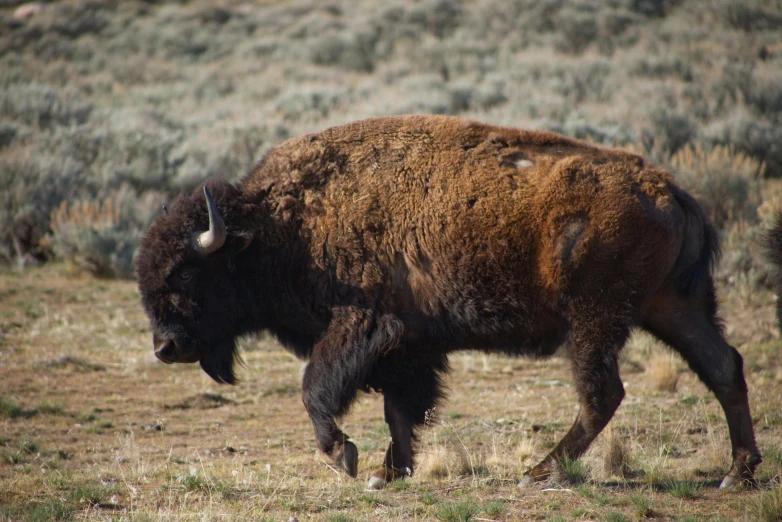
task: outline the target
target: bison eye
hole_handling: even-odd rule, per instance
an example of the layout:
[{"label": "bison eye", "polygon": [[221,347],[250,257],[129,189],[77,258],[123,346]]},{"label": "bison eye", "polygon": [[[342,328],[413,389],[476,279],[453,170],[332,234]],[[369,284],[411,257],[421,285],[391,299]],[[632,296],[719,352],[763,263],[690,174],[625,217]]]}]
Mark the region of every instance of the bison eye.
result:
[{"label": "bison eye", "polygon": [[193,279],[194,275],[193,271],[187,270],[180,273],[179,277],[181,282],[189,282]]}]

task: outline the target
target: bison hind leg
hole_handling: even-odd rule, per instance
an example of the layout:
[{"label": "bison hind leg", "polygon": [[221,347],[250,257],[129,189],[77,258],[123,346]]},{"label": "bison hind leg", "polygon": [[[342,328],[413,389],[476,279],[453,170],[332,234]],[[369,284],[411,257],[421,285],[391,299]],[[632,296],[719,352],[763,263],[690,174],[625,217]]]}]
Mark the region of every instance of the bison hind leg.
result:
[{"label": "bison hind leg", "polygon": [[732,445],[733,465],[719,487],[726,488],[740,484],[755,485],[754,469],[762,460],[755,441],[753,425],[748,400],[748,392],[743,370],[743,359],[739,352],[727,343],[721,332],[715,316],[716,304],[712,288],[704,287],[705,291],[688,296],[672,290],[659,294],[644,320],[644,328],[682,355],[691,368],[718,399],[726,416]]},{"label": "bison hind leg", "polygon": [[624,388],[619,375],[618,354],[628,338],[632,321],[623,310],[607,310],[597,304],[580,308],[573,316],[570,333],[572,366],[575,384],[580,404],[580,408],[574,423],[568,432],[546,458],[527,472],[519,483],[522,487],[534,482],[545,481],[560,483],[569,480],[562,464],[566,460],[577,460],[608,423],[624,398]]}]

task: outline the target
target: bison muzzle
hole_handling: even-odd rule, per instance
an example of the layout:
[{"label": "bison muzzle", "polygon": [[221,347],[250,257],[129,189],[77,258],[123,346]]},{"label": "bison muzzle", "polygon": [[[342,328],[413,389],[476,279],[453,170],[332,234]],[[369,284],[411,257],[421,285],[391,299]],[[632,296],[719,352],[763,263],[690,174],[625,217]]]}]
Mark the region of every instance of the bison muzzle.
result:
[{"label": "bison muzzle", "polygon": [[349,410],[359,390],[381,391],[391,439],[383,464],[369,477],[372,489],[413,472],[414,435],[441,397],[449,352],[470,349],[514,355],[547,356],[568,342],[580,410],[571,429],[549,455],[525,474],[522,483],[561,478],[563,460],[579,458],[612,417],[625,395],[616,360],[633,327],[645,329],[677,351],[718,399],[727,417],[734,461],[721,486],[752,483],[754,470],[761,459],[755,442],[741,355],[724,340],[719,324],[712,272],[719,248],[716,234],[697,203],[664,171],[625,151],[603,149],[547,132],[524,131],[440,116],[407,116],[366,120],[293,139],[273,148],[239,185],[211,179],[204,189],[181,197],[148,229],[137,258],[137,272],[143,303],[152,325],[156,356],[165,362],[197,362],[217,382],[235,384],[236,338],[266,330],[299,357],[309,361],[303,377],[303,402],[312,421],[318,447],[353,477],[357,475],[358,450],[335,422]]}]

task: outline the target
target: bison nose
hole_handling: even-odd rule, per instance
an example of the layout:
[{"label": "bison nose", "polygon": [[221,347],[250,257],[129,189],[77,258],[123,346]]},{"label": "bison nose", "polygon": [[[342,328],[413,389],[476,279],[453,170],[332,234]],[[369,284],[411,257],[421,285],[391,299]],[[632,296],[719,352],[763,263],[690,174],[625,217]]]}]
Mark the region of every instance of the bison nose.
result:
[{"label": "bison nose", "polygon": [[196,347],[179,344],[172,338],[164,337],[153,334],[153,339],[154,353],[159,360],[168,364],[177,363],[194,363],[199,361],[201,357],[201,351]]},{"label": "bison nose", "polygon": [[176,349],[176,345],[173,340],[165,339],[161,340],[154,336],[153,337],[154,353],[157,358],[164,363],[171,364],[177,361],[178,357]]}]

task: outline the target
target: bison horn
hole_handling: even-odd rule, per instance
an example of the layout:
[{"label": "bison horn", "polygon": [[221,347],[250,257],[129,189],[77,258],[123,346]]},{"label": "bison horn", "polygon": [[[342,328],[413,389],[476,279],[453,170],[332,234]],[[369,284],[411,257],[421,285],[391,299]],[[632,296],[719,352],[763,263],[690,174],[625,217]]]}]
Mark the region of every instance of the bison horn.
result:
[{"label": "bison horn", "polygon": [[205,232],[194,235],[194,247],[200,252],[205,255],[213,253],[222,247],[225,242],[227,234],[224,222],[220,215],[216,205],[208,189],[204,186],[204,191],[209,217],[209,229]]}]

